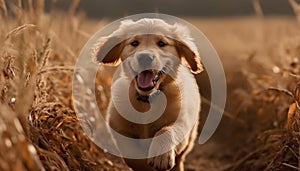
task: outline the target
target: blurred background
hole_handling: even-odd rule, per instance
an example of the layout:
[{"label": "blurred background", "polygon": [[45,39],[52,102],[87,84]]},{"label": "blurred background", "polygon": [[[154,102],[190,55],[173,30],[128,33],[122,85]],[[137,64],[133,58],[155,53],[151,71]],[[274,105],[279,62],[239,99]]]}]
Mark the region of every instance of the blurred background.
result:
[{"label": "blurred background", "polygon": [[[111,1],[103,0],[86,0],[79,2],[79,6],[81,10],[84,10],[88,17],[99,18],[107,17],[111,18],[122,17],[138,13],[157,12],[178,16],[208,17],[216,17],[239,16],[244,16],[256,14],[253,8],[253,0],[187,0],[183,1],[165,0],[154,0],[150,1],[132,0],[109,0]],[[264,15],[293,15],[293,12],[289,4],[288,0],[261,0],[260,3],[263,9]],[[68,7],[72,0],[67,0],[63,1],[57,1],[56,6],[63,9]],[[52,7],[51,6],[52,0],[46,0],[48,9]]]}]

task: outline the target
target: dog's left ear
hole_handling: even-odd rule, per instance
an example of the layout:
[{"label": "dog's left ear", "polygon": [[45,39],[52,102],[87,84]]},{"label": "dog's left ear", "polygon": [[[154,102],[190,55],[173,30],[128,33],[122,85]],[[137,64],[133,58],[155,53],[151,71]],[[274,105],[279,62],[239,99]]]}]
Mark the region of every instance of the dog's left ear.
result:
[{"label": "dog's left ear", "polygon": [[196,50],[191,49],[189,46],[182,42],[176,40],[176,47],[179,54],[182,60],[186,62],[187,63],[189,68],[190,68],[192,73],[197,74],[203,71],[203,67],[200,61],[200,59],[198,51]]}]

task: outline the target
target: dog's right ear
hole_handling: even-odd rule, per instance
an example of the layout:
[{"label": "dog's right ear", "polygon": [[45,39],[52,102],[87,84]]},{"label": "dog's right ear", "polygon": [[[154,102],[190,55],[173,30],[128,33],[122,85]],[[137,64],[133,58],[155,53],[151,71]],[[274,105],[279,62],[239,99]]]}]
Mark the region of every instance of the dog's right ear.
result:
[{"label": "dog's right ear", "polygon": [[112,33],[108,36],[100,38],[97,42],[93,50],[93,54],[92,55],[96,61],[101,63],[106,64],[118,65],[121,61],[121,56],[120,56],[123,50],[124,46],[124,41],[129,37],[126,37],[126,36],[128,32],[127,30],[132,27],[135,23],[133,20],[128,19],[128,20],[121,21],[119,28]]},{"label": "dog's right ear", "polygon": [[101,38],[97,44],[95,55],[96,55],[96,60],[101,63],[106,64],[114,65],[114,66],[118,65],[121,61],[120,55],[121,55],[124,45],[122,42],[120,42],[119,38],[109,36]]}]

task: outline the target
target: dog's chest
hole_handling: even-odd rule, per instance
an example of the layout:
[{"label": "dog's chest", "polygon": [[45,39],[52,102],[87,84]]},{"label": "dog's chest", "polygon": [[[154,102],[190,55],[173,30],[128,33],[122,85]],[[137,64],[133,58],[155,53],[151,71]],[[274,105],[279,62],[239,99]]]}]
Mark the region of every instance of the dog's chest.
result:
[{"label": "dog's chest", "polygon": [[135,138],[149,138],[154,137],[155,133],[163,127],[169,125],[170,125],[175,122],[179,114],[180,110],[180,105],[178,101],[169,101],[167,105],[165,110],[157,120],[148,124],[138,124],[128,121],[126,118],[122,117],[120,113],[114,108],[113,108],[111,113],[110,114],[109,123],[112,128],[118,132],[128,137]]}]

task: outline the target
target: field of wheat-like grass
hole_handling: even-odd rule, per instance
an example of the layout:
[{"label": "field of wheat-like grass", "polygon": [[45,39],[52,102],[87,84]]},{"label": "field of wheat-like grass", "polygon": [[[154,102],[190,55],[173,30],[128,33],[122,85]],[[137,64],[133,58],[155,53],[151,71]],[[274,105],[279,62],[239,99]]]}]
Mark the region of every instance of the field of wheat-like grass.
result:
[{"label": "field of wheat-like grass", "polygon": [[[74,109],[72,95],[72,79],[74,66],[81,49],[89,38],[97,31],[111,21],[105,20],[94,21],[85,17],[84,12],[75,12],[79,1],[74,0],[67,11],[60,11],[53,8],[45,13],[44,1],[24,0],[8,1],[0,0],[0,167],[0,171],[27,170],[130,170],[121,159],[111,155],[99,148],[84,134]],[[219,128],[210,141],[203,145],[196,145],[193,151],[188,157],[186,164],[188,170],[244,171],[251,170],[300,170],[299,158],[300,144],[300,86],[298,82],[300,78],[300,36],[299,25],[296,19],[291,17],[277,17],[269,18],[261,16],[243,17],[215,19],[184,18],[204,32],[217,50],[224,65],[227,81],[228,95],[224,117]],[[110,95],[110,79],[106,77],[97,79],[98,107],[105,112]],[[209,105],[210,88],[206,74],[202,73],[196,77],[199,83],[203,97],[202,126],[209,107],[216,107]],[[111,73],[112,69],[106,74]]]}]

